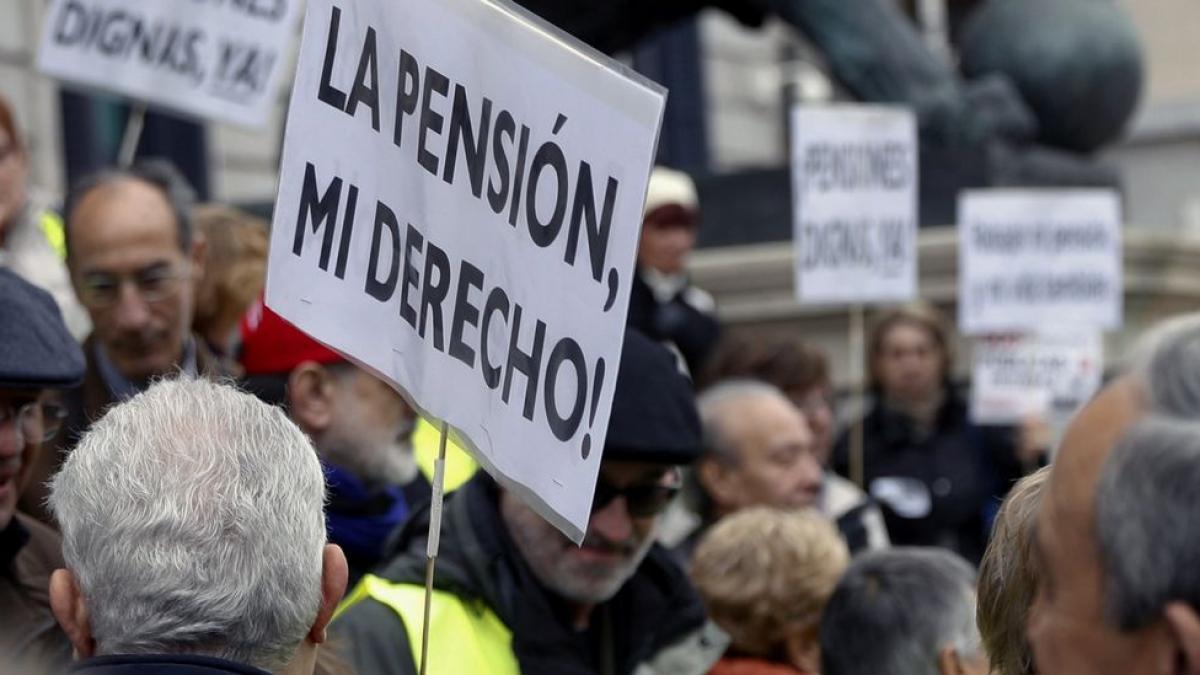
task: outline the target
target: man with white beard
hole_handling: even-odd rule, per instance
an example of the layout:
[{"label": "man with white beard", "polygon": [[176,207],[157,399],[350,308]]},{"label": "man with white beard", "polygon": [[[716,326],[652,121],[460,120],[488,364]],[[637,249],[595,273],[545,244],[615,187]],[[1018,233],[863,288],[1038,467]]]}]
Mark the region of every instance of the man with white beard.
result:
[{"label": "man with white beard", "polygon": [[[573,675],[655,673],[706,674],[729,642],[706,618],[700,599],[668,552],[655,543],[659,517],[680,487],[680,465],[690,464],[700,454],[700,426],[690,382],[680,374],[669,351],[631,330],[626,335],[589,523],[581,546],[576,546],[513,494],[480,472],[446,501],[429,627],[429,675]],[[389,560],[352,591],[331,629],[350,645],[349,657],[360,675],[416,675],[420,652],[428,517],[425,511],[404,526]]]},{"label": "man with white beard", "polygon": [[429,497],[430,486],[417,469],[410,443],[415,415],[396,390],[372,374],[346,361],[342,356],[310,338],[259,302],[254,305],[242,321],[241,363],[245,371],[247,388],[264,400],[284,406],[292,420],[312,439],[324,466],[329,489],[327,513],[330,541],[342,547],[349,565],[351,586],[380,561],[388,535]]}]

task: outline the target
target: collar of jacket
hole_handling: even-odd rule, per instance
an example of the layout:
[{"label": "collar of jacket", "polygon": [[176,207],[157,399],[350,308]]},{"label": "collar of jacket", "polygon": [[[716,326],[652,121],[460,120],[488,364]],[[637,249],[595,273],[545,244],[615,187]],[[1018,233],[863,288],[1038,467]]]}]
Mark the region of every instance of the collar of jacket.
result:
[{"label": "collar of jacket", "polygon": [[[877,430],[888,446],[907,445],[917,442],[913,421],[904,413],[888,405],[878,398],[877,402],[866,425]],[[961,396],[952,390],[947,392],[942,405],[938,411],[934,426],[929,437],[934,437],[944,432],[954,425],[956,421],[964,418],[966,413],[966,405]]]},{"label": "collar of jacket", "polygon": [[13,563],[21,549],[27,544],[30,535],[14,515],[11,519],[7,527],[0,531],[0,573],[10,577],[13,573]]},{"label": "collar of jacket", "polygon": [[[628,673],[661,649],[702,628],[706,622],[702,604],[683,573],[666,551],[656,544],[634,574],[612,600],[595,608],[592,629],[583,633],[572,630],[567,603],[540,585],[512,543],[498,510],[499,487],[482,472],[447,499],[434,587],[489,606],[513,633],[513,650],[525,675],[596,673],[598,637],[605,618],[610,619],[616,673]],[[424,584],[428,508],[415,513],[393,542],[380,576],[395,582]]]},{"label": "collar of jacket", "polygon": [[88,675],[124,675],[128,674],[181,675],[268,675],[267,672],[254,667],[208,656],[188,655],[107,655],[91,658],[72,667],[71,673],[84,673]]}]

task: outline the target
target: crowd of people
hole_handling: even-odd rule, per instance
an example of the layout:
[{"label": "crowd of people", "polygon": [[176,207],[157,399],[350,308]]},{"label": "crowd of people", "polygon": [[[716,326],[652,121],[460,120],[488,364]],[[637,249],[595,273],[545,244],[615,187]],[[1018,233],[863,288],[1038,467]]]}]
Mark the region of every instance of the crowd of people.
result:
[{"label": "crowd of people", "polygon": [[575,544],[486,472],[469,468],[448,487],[429,614],[424,613],[431,488],[429,464],[420,460],[421,430],[432,428],[391,385],[299,331],[262,304],[268,225],[227,205],[197,205],[179,174],[162,162],[105,170],[74,184],[58,210],[26,188],[26,148],[7,105],[0,101],[0,673],[419,673],[551,675],[883,675],[1200,674],[1200,585],[1193,580],[1200,544],[1188,529],[1200,474],[1200,316],[1180,317],[1152,330],[1111,381],[1072,421],[1053,456],[1036,424],[1010,428],[975,424],[952,376],[951,334],[934,310],[915,304],[877,316],[869,342],[869,404],[860,420],[842,420],[826,356],[798,335],[763,336],[721,328],[712,298],[690,282],[686,264],[701,216],[694,186],[685,174],[659,168],[651,176],[626,334],[591,515],[581,546]]}]

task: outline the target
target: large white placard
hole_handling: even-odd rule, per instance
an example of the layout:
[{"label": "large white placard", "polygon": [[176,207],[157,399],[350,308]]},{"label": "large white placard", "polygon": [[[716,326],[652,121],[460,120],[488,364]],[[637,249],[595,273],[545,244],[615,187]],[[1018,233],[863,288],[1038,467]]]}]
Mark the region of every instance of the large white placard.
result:
[{"label": "large white placard", "polygon": [[964,192],[959,201],[959,321],[963,333],[1034,332],[1059,328],[1100,330],[1117,328],[1121,325],[1123,304],[1122,281],[1121,208],[1119,195],[1112,190],[984,190]]},{"label": "large white placard", "polygon": [[123,95],[185,114],[251,126],[263,126],[279,93],[278,82],[288,64],[288,48],[295,32],[299,0],[54,0],[46,13],[38,62],[41,71],[58,79]]},{"label": "large white placard", "polygon": [[1059,333],[985,337],[975,343],[971,393],[972,419],[981,424],[1016,424],[1031,418],[1047,419],[1059,411],[1069,414],[1087,401],[1099,389],[1103,372],[1103,348],[1101,335],[1095,332],[1063,332]]},{"label": "large white placard", "polygon": [[792,173],[797,296],[802,303],[824,304],[907,301],[916,297],[916,248],[918,163],[916,121],[911,111],[900,108],[843,105],[835,106],[797,106],[792,112]]},{"label": "large white placard", "polygon": [[266,303],[285,318],[393,382],[427,415],[447,422],[485,468],[578,542],[586,528],[618,369],[644,197],[665,101],[665,92],[509,7],[479,0],[309,0],[282,161],[268,269]]}]

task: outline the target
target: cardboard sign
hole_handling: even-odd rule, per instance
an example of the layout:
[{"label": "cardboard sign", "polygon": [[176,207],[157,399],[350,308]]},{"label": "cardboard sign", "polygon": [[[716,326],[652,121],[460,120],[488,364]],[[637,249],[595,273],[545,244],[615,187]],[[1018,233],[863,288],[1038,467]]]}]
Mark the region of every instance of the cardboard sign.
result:
[{"label": "cardboard sign", "polygon": [[968,334],[1045,331],[1056,327],[1077,330],[1115,329],[1121,325],[1123,301],[1122,284],[1121,206],[1119,196],[1111,190],[985,190],[964,192],[959,202],[959,318],[962,331]]},{"label": "cardboard sign", "polygon": [[644,199],[665,101],[665,92],[517,10],[480,0],[410,0],[403,3],[343,0],[309,0],[296,82],[289,112],[268,267],[266,303],[286,319],[397,385],[426,416],[448,422],[481,465],[577,542],[586,530],[617,375]]},{"label": "cardboard sign", "polygon": [[792,167],[797,296],[802,303],[853,303],[906,301],[916,297],[917,161],[917,137],[915,117],[905,109],[862,106],[797,107],[792,112]]},{"label": "cardboard sign", "polygon": [[262,127],[273,107],[296,23],[299,0],[54,0],[48,11],[39,52],[39,66],[43,73],[68,82],[108,91],[193,116]]},{"label": "cardboard sign", "polygon": [[1103,371],[1103,349],[1101,336],[1094,332],[1008,336],[993,336],[979,340],[975,345],[971,395],[972,420],[982,424],[1016,424],[1033,417],[1047,419],[1058,413],[1069,414],[1081,406],[1100,388]]}]

